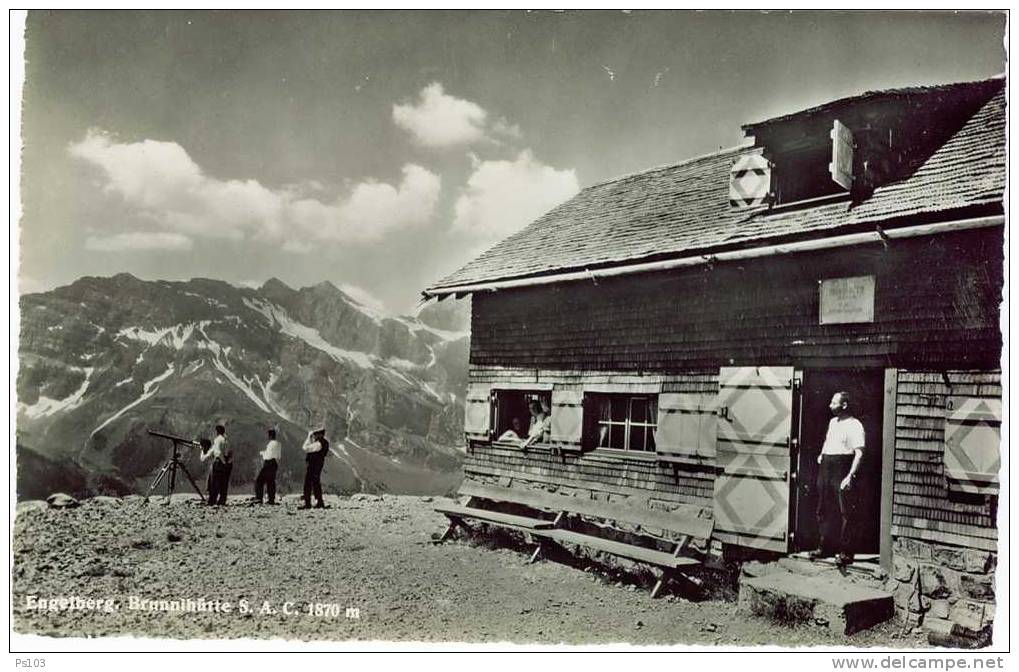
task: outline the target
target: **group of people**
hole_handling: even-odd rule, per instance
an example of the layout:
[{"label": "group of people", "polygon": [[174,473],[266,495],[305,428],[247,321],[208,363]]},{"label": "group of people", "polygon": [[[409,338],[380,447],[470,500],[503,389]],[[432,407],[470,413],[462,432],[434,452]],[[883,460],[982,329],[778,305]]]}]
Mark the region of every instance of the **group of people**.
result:
[{"label": "group of people", "polygon": [[[234,452],[226,436],[226,428],[222,425],[215,425],[215,438],[211,441],[201,440],[201,461],[210,463],[207,480],[208,506],[225,506],[234,459]],[[303,495],[303,509],[312,509],[312,496],[315,500],[314,508],[325,508],[322,492],[321,475],[330,444],[325,437],[325,427],[318,427],[309,433],[302,447],[306,461]],[[255,499],[258,504],[263,504],[265,494],[270,505],[276,504],[276,479],[281,458],[281,446],[275,429],[269,429],[267,433],[268,439],[265,449],[261,451],[262,465],[255,482]]]}]

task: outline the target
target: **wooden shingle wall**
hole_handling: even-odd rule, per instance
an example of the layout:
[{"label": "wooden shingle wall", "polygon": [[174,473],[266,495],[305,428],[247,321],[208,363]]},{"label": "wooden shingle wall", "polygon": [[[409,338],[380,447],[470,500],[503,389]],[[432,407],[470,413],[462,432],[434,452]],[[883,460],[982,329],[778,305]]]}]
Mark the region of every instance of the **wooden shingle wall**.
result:
[{"label": "wooden shingle wall", "polygon": [[993,499],[989,497],[958,498],[949,496],[944,473],[944,434],[947,398],[953,396],[1001,399],[1001,371],[935,371],[899,370],[897,386],[893,519],[892,536],[995,551],[997,534]]},{"label": "wooden shingle wall", "polygon": [[[496,444],[473,443],[464,465],[464,478],[482,482],[507,484],[511,487],[535,488],[572,496],[611,501],[632,501],[639,506],[667,510],[684,508],[710,517],[715,472],[711,465],[703,466],[660,463],[652,453],[620,457],[594,453],[553,455],[546,449],[539,447],[524,453],[517,449]],[[532,370],[497,367],[471,366],[470,383],[517,385],[536,383],[579,389],[622,390],[629,386],[655,386],[666,392],[696,392],[715,394],[718,388],[718,372],[707,370],[665,375],[641,376],[630,373],[565,370]]]},{"label": "wooden shingle wall", "polygon": [[[1001,348],[998,314],[1003,278],[1002,230],[995,228],[841,249],[695,267],[666,272],[474,294],[470,363],[477,366],[593,371],[670,372],[733,365],[842,365],[910,368],[989,368],[997,365]],[[875,320],[871,324],[819,325],[819,280],[860,275],[876,276]]]}]

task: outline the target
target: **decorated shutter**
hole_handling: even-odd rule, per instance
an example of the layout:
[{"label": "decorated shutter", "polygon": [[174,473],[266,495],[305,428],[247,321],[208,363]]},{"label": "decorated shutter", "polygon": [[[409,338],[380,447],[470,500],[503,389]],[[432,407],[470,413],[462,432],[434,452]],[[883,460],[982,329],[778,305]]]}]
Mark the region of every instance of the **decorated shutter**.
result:
[{"label": "decorated shutter", "polygon": [[833,180],[843,188],[847,190],[851,189],[853,181],[853,164],[854,142],[853,135],[850,129],[835,119],[830,135],[832,142],[832,159],[829,165],[829,170]]},{"label": "decorated shutter", "polygon": [[464,429],[468,439],[486,441],[490,440],[492,405],[492,399],[491,386],[487,384],[469,384],[467,393],[465,411],[465,422]]},{"label": "decorated shutter", "polygon": [[730,171],[730,181],[729,198],[731,207],[740,208],[746,208],[760,206],[766,204],[771,194],[771,174],[772,164],[759,153],[744,154],[737,159]]},{"label": "decorated shutter", "polygon": [[791,546],[788,536],[790,490],[790,450],[792,441],[794,396],[798,391],[794,381],[794,370],[790,367],[724,367],[720,369],[717,429],[717,463],[722,472],[716,477],[714,495],[714,514],[716,537],[724,542],[749,547],[784,552]]},{"label": "decorated shutter", "polygon": [[715,415],[716,401],[715,396],[696,393],[660,393],[658,397],[658,423],[655,439],[658,455],[663,461],[684,462],[709,462],[714,460],[716,452],[716,419]]},{"label": "decorated shutter", "polygon": [[582,447],[583,421],[583,392],[579,390],[554,390],[551,399],[551,442],[564,449],[580,451]]},{"label": "decorated shutter", "polygon": [[1001,399],[958,397],[950,397],[947,402],[946,412],[944,467],[949,489],[959,492],[997,495],[999,491]]}]

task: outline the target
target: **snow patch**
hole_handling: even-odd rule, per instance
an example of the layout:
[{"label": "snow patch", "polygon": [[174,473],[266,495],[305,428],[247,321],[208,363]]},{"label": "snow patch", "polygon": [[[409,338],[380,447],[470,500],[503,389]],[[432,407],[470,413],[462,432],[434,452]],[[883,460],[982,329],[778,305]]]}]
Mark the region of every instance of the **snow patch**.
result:
[{"label": "snow patch", "polygon": [[129,410],[153,396],[158,392],[158,384],[170,376],[174,371],[174,365],[170,363],[166,371],[152,379],[144,383],[142,393],[139,397],[122,408],[108,418],[91,432],[89,436],[93,436]]},{"label": "snow patch", "polygon": [[178,350],[182,349],[184,344],[192,334],[197,326],[204,326],[211,323],[207,319],[198,323],[179,324],[156,330],[149,330],[136,326],[124,328],[117,333],[116,337],[129,339],[148,343],[150,347],[157,345],[164,345]]},{"label": "snow patch", "polygon": [[82,369],[74,368],[74,370],[84,372],[85,376],[84,380],[79,388],[65,399],[52,399],[41,395],[35,404],[30,405],[19,404],[19,410],[28,418],[35,419],[74,409],[82,404],[85,393],[88,389],[94,368],[90,367]]},{"label": "snow patch", "polygon": [[364,369],[372,368],[374,357],[366,353],[339,348],[327,342],[316,329],[304,325],[295,321],[279,306],[261,301],[244,298],[243,302],[250,308],[263,315],[270,324],[277,326],[282,333],[303,341],[310,346],[330,355],[333,359],[351,362]]},{"label": "snow patch", "polygon": [[406,326],[412,333],[416,334],[420,331],[426,331],[435,335],[444,341],[454,341],[470,336],[470,331],[449,331],[436,328],[423,323],[416,319],[412,319],[405,317],[399,317],[394,319],[396,319]]}]

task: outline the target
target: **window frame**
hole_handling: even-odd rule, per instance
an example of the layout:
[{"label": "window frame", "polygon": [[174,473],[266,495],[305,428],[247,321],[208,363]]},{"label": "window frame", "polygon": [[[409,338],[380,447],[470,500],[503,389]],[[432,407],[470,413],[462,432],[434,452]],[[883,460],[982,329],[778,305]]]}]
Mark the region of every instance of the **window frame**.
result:
[{"label": "window frame", "polygon": [[[658,393],[644,392],[585,392],[584,397],[585,414],[590,413],[589,421],[585,423],[585,441],[594,451],[611,453],[615,455],[642,456],[653,456],[657,454],[657,445],[656,434],[658,425],[657,410],[657,401]],[[612,419],[604,420],[600,419],[600,407],[602,398],[607,400],[610,405],[614,399],[625,399],[626,403],[625,419],[621,421]],[[608,437],[611,442],[612,427],[623,427],[623,447],[601,446],[600,436],[602,427],[608,427]],[[645,422],[634,422],[633,403],[637,400],[643,400],[646,404]],[[644,448],[632,448],[631,443],[634,429],[644,429]]]},{"label": "window frame", "polygon": [[[512,413],[507,419],[507,427],[500,430],[502,422],[502,416],[504,412],[502,395],[520,395],[523,399],[525,407],[528,402],[528,397],[536,397],[540,402],[543,398],[551,408],[551,400],[552,390],[551,385],[543,384],[534,384],[532,385],[510,385],[504,386],[494,385],[491,391],[492,395],[491,412],[491,442],[507,444],[506,440],[500,443],[499,439],[508,429],[512,429]],[[525,441],[528,437],[528,426],[519,437]],[[547,441],[541,440],[532,445],[545,445]]]}]

